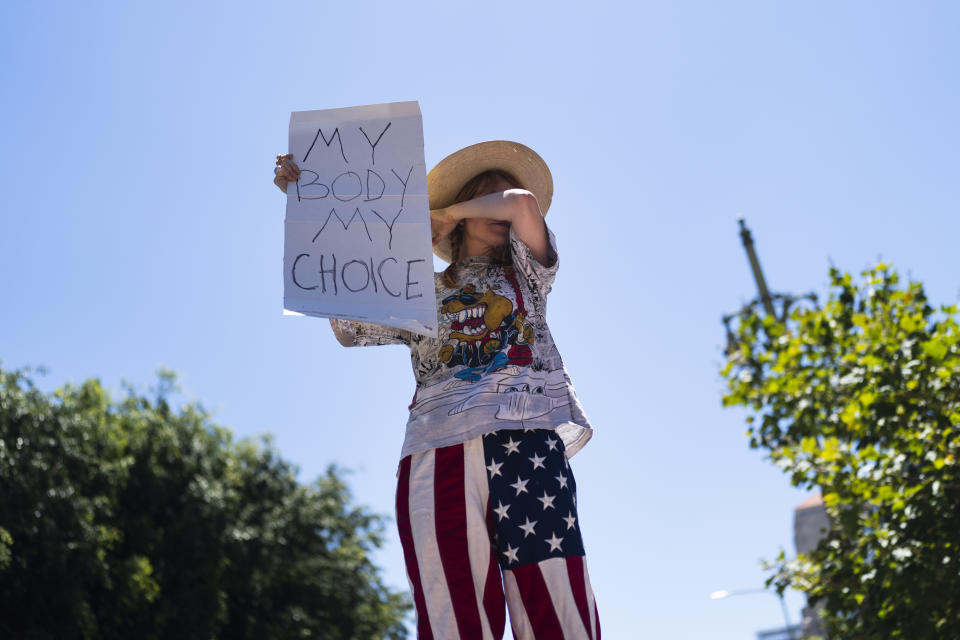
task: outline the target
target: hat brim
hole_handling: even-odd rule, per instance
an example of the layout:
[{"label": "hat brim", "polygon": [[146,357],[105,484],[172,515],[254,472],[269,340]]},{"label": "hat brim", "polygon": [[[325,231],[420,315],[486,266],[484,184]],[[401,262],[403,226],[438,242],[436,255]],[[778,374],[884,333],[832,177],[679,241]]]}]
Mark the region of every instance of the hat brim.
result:
[{"label": "hat brim", "polygon": [[[552,176],[544,160],[528,146],[512,141],[497,140],[478,143],[459,150],[441,160],[427,175],[430,209],[437,209],[450,206],[466,182],[479,174],[489,170],[498,169],[508,172],[518,180],[523,188],[528,190],[536,197],[541,213],[545,216],[551,203],[553,192]],[[448,236],[443,238],[434,245],[434,253],[446,262],[451,262],[451,244]]]}]

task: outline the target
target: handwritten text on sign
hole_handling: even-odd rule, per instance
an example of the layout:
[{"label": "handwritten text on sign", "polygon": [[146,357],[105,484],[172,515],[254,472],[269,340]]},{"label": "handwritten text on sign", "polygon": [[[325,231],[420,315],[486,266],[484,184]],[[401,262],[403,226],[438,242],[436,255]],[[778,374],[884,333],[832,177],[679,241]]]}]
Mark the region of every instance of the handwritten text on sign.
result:
[{"label": "handwritten text on sign", "polygon": [[287,312],[328,317],[342,317],[402,328],[432,336],[437,331],[421,115],[416,101],[320,111],[293,112],[290,125],[290,150],[301,171],[299,182],[288,187],[284,268],[285,287],[284,306]]}]

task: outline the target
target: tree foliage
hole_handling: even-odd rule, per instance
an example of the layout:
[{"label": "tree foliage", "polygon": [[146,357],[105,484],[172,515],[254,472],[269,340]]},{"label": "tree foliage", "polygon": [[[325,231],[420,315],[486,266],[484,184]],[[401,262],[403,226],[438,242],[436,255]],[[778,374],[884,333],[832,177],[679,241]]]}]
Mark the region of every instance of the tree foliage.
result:
[{"label": "tree foliage", "polygon": [[830,270],[831,293],[823,308],[794,308],[785,324],[746,308],[740,315],[734,344],[722,373],[729,385],[723,405],[747,407],[750,444],[767,452],[771,461],[788,474],[795,486],[821,489],[832,527],[815,551],[790,561],[781,556],[768,584],[801,589],[824,606],[827,633],[831,638],[888,639],[960,638],[960,345],[956,306],[931,307],[920,283],[901,284],[897,271],[884,264],[863,272],[861,282],[835,269]]},{"label": "tree foliage", "polygon": [[25,372],[0,371],[0,637],[29,639],[172,638],[317,638],[334,640],[406,637],[403,618],[409,607],[407,596],[385,588],[368,554],[382,542],[383,519],[351,504],[349,491],[334,466],[311,485],[297,484],[295,467],[281,459],[269,442],[234,441],[227,430],[214,424],[198,405],[173,409],[167,399],[173,384],[170,374],[162,374],[155,399],[127,389],[126,396],[114,402],[95,379],[48,394],[39,391]]}]

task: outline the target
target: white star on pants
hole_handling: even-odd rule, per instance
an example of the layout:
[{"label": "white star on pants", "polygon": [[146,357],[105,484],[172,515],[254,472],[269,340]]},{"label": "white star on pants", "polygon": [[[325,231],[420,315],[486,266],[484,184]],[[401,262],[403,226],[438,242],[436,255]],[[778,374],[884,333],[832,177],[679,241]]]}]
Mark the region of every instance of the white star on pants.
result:
[{"label": "white star on pants", "polygon": [[547,458],[538,456],[539,455],[535,453],[533,457],[527,459],[533,463],[533,469],[535,470],[538,468],[545,468],[543,461]]},{"label": "white star on pants", "polygon": [[543,540],[550,545],[550,551],[561,550],[562,537],[558,538],[555,533],[554,533],[550,539]]},{"label": "white star on pants", "polygon": [[524,539],[529,535],[534,534],[534,528],[538,521],[531,522],[527,516],[525,524],[518,525],[524,532]]},{"label": "white star on pants", "polygon": [[517,482],[509,485],[516,490],[516,495],[518,496],[522,493],[528,493],[526,486],[530,479],[523,480],[518,476]]},{"label": "white star on pants", "polygon": [[554,508],[553,502],[557,496],[549,496],[545,490],[543,497],[536,498],[542,502],[544,511],[549,508]]}]

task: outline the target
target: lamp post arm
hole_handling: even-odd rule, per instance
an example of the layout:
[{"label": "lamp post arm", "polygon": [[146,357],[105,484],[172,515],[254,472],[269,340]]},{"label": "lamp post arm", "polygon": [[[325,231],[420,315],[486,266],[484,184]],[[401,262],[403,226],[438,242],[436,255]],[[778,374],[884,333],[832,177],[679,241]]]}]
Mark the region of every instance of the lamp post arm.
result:
[{"label": "lamp post arm", "polygon": [[754,244],[750,230],[746,227],[744,219],[740,218],[738,221],[740,226],[740,234],[758,288],[759,294],[765,310],[770,317],[776,318],[772,300],[754,248]]}]

